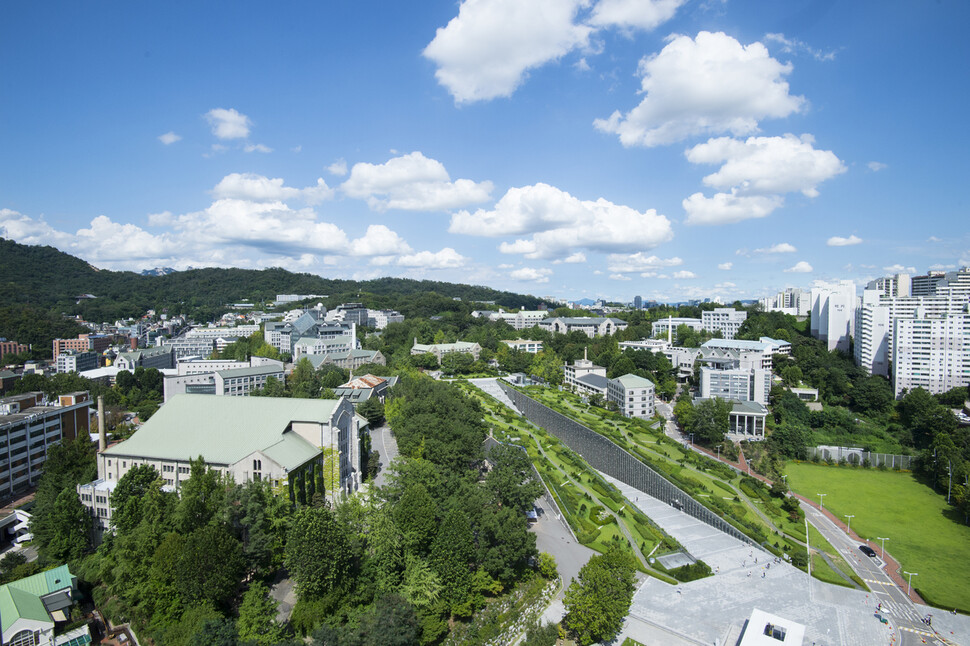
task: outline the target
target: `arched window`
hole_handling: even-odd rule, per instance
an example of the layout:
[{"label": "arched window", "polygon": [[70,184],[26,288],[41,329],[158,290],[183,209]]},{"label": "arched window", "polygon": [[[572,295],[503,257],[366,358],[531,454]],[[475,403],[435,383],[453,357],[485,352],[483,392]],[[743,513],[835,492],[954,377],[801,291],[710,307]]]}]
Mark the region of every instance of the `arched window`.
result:
[{"label": "arched window", "polygon": [[37,646],[40,642],[40,635],[39,631],[33,631],[25,630],[17,633],[9,643],[9,646]]}]

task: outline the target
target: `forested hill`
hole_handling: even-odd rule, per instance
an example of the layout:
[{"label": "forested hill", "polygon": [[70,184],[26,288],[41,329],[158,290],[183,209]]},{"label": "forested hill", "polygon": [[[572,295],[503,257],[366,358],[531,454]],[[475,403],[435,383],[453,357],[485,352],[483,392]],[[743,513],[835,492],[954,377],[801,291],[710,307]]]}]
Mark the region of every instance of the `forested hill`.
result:
[{"label": "forested hill", "polygon": [[[125,316],[138,316],[148,309],[168,309],[170,313],[185,313],[203,318],[223,313],[226,304],[248,299],[257,304],[274,300],[277,294],[290,293],[330,295],[326,305],[331,307],[348,300],[359,300],[369,307],[387,307],[406,310],[416,295],[431,293],[448,298],[460,297],[463,301],[489,300],[509,308],[535,309],[540,301],[534,297],[494,290],[486,287],[422,280],[387,278],[364,281],[332,279],[310,274],[294,273],[278,268],[259,270],[206,268],[184,271],[162,276],[145,276],[137,273],[100,270],[77,258],[51,247],[24,245],[0,238],[0,302],[7,306],[28,304],[69,314],[76,314],[93,321],[109,321]],[[97,299],[76,301],[80,294],[93,294]]]}]

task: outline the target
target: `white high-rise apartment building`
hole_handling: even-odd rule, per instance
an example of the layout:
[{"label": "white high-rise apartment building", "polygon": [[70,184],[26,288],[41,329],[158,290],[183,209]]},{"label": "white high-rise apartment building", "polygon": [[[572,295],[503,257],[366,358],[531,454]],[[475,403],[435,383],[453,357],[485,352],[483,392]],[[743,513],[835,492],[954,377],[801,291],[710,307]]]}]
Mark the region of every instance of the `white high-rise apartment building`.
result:
[{"label": "white high-rise apartment building", "polygon": [[927,318],[925,308],[917,308],[914,318],[900,318],[895,321],[893,340],[894,392],[897,398],[906,390],[922,387],[934,394],[945,392],[953,388],[970,385],[970,312],[939,318]]},{"label": "white high-rise apartment building", "polygon": [[823,283],[811,289],[812,300],[810,328],[812,336],[825,342],[829,351],[838,350],[844,352],[849,352],[851,338],[855,332],[856,286],[852,280],[843,280],[836,283]]},{"label": "white high-rise apartment building", "polygon": [[871,374],[890,376],[895,359],[894,344],[895,321],[916,318],[919,310],[921,318],[940,319],[962,314],[970,302],[970,269],[965,268],[955,272],[931,272],[924,276],[910,277],[904,273],[871,281],[863,292],[861,304],[856,313],[855,361]]},{"label": "white high-rise apartment building", "polygon": [[797,288],[787,288],[783,291],[779,291],[774,297],[761,298],[760,303],[763,311],[768,312],[778,311],[787,314],[798,316],[806,316],[810,315],[812,302],[810,293]]},{"label": "white high-rise apartment building", "polygon": [[701,320],[703,329],[709,332],[721,332],[724,339],[733,339],[741,326],[747,317],[747,312],[743,310],[739,311],[732,308],[716,308],[712,311],[703,311]]}]

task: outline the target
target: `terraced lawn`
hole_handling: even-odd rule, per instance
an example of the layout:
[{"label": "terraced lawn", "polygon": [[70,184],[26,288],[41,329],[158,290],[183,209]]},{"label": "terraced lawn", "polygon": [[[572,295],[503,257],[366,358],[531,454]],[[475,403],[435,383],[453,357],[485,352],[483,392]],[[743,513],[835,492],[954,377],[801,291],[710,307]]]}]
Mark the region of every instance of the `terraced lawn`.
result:
[{"label": "terraced lawn", "polygon": [[852,529],[865,538],[888,537],[886,548],[901,564],[903,570],[919,573],[913,579],[913,585],[928,601],[945,608],[970,608],[970,527],[962,523],[963,517],[946,504],[946,498],[920,482],[910,473],[858,468],[817,465],[809,463],[789,463],[787,470],[789,487],[809,499],[818,500],[817,493],[825,493],[824,506],[839,516],[853,513]]}]

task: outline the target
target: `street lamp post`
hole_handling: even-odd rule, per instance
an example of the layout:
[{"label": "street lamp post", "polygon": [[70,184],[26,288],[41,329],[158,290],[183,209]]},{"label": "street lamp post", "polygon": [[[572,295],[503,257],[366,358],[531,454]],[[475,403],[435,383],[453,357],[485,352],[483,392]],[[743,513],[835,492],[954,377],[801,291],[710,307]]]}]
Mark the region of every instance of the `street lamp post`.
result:
[{"label": "street lamp post", "polygon": [[694,433],[690,433],[689,436],[690,440],[690,444],[692,447],[693,443],[693,437]]},{"label": "street lamp post", "polygon": [[717,454],[717,458],[718,462],[720,460],[719,455],[720,450],[721,446],[719,444],[716,448]]},{"label": "street lamp post", "polygon": [[876,537],[876,541],[877,540],[881,541],[882,545],[882,558],[884,561],[885,557],[885,541],[890,539],[887,537]]},{"label": "street lamp post", "polygon": [[904,570],[904,574],[908,575],[909,579],[908,580],[907,592],[907,596],[909,596],[911,588],[911,582],[912,576],[916,576],[919,574],[917,573],[913,573],[905,571]]},{"label": "street lamp post", "polygon": [[828,494],[822,493],[817,493],[817,495],[820,499],[820,509],[824,509],[823,501],[824,497]]},{"label": "street lamp post", "polygon": [[952,465],[951,460],[948,459],[948,477],[949,475],[948,484],[948,490],[947,503],[950,504],[950,498],[952,486]]},{"label": "street lamp post", "polygon": [[851,537],[851,518],[855,517],[853,515],[844,515],[847,519],[847,535],[848,533]]}]

